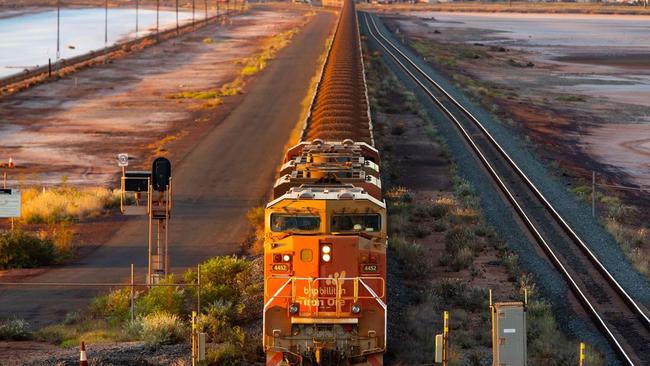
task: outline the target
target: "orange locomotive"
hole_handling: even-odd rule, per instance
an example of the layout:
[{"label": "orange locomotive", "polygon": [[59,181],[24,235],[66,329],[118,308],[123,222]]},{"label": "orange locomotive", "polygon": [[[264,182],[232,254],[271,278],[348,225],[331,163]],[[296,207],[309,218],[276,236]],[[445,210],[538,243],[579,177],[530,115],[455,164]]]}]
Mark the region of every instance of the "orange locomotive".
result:
[{"label": "orange locomotive", "polygon": [[[350,140],[339,142],[326,142],[316,140],[311,143],[301,143],[288,152],[285,167],[293,166],[292,172],[304,171],[313,181],[305,184],[306,178],[297,179],[291,173],[279,179],[277,184],[288,185],[295,181],[295,185],[269,203],[266,209],[264,339],[268,365],[352,365],[356,364],[381,365],[386,344],[386,209],[381,197],[368,193],[374,189],[380,195],[380,187],[373,186],[379,182],[359,173],[377,168],[378,152],[367,143],[355,143]],[[299,155],[292,159],[291,154],[297,151]]]},{"label": "orange locomotive", "polygon": [[263,339],[268,365],[381,365],[386,347],[387,310],[386,305],[386,207],[383,201],[379,171],[379,153],[373,146],[372,130],[362,62],[357,19],[353,1],[347,0],[343,5],[336,31],[303,134],[303,141],[287,151],[281,173],[273,189],[274,200],[267,205],[265,213],[265,240],[264,244],[265,292]]}]

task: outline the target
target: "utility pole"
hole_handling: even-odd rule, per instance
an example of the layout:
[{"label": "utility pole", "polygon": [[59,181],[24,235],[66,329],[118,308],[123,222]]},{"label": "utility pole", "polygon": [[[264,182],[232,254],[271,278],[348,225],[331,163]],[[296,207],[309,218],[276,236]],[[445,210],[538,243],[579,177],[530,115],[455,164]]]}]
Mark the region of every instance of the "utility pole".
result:
[{"label": "utility pole", "polygon": [[159,16],[160,0],[157,0],[156,9],[156,37],[158,43],[159,41]]},{"label": "utility pole", "polygon": [[204,13],[205,11],[204,18],[204,22],[206,22],[207,24],[208,14],[208,5],[207,0],[204,0]]},{"label": "utility pole", "polygon": [[139,0],[136,0],[136,17],[135,28],[136,38],[138,37],[139,25]]},{"label": "utility pole", "polygon": [[192,0],[192,25],[194,28],[195,22],[195,0]]},{"label": "utility pole", "polygon": [[61,0],[57,1],[57,34],[56,53],[56,61],[57,63],[60,57],[60,1]]},{"label": "utility pole", "polygon": [[581,342],[580,341],[579,348],[579,366],[584,366],[585,358],[585,343]]},{"label": "utility pole", "polygon": [[176,32],[178,35],[179,31],[179,4],[178,0],[175,1],[176,15]]},{"label": "utility pole", "polygon": [[108,28],[108,0],[105,0],[105,47],[107,47],[108,39],[108,34],[107,36]]}]

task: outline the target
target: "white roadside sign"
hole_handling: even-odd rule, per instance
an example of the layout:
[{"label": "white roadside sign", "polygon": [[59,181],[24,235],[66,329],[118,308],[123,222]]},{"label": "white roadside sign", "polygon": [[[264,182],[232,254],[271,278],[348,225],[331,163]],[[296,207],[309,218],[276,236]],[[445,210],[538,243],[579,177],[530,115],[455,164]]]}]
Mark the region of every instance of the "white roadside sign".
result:
[{"label": "white roadside sign", "polygon": [[124,153],[120,153],[119,155],[118,153],[118,166],[121,167],[127,167],[129,164],[128,160],[129,160],[128,154]]},{"label": "white roadside sign", "polygon": [[0,218],[12,218],[21,216],[21,191],[14,189],[0,189]]}]

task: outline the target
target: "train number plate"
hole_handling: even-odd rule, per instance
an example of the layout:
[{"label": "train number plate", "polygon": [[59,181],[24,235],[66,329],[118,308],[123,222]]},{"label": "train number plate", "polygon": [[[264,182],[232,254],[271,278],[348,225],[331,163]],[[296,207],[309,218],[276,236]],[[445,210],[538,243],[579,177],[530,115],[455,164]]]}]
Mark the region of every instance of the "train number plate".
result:
[{"label": "train number plate", "polygon": [[374,273],[378,272],[378,265],[374,264],[366,264],[362,265],[362,272],[365,273]]},{"label": "train number plate", "polygon": [[272,267],[272,271],[281,272],[288,272],[289,270],[289,265],[287,264],[273,264]]}]

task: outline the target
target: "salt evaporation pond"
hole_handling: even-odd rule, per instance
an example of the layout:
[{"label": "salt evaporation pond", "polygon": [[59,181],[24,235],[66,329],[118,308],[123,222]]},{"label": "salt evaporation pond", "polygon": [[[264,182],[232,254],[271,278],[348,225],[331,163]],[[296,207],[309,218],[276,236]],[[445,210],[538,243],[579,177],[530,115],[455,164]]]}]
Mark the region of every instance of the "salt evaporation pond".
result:
[{"label": "salt evaporation pond", "polygon": [[[48,64],[48,59],[56,60],[57,14],[55,10],[0,19],[0,78],[20,72],[24,69]],[[60,9],[60,58],[68,58],[103,48],[105,44],[105,10],[101,8],[86,8],[82,9]],[[119,41],[129,37],[135,37],[136,9],[108,9],[108,45],[112,45]],[[139,9],[138,14],[138,37],[150,33],[156,25],[156,10]],[[160,29],[168,28],[176,25],[176,13],[172,11],[160,11]],[[179,12],[179,22],[186,22],[192,18],[192,14],[188,12]]]}]

